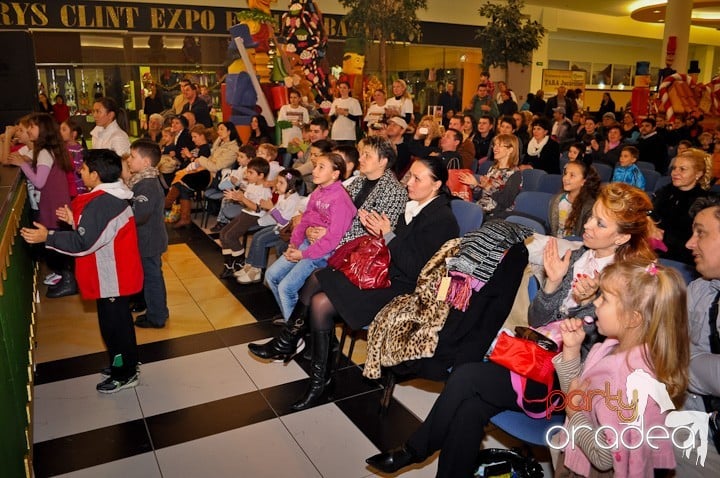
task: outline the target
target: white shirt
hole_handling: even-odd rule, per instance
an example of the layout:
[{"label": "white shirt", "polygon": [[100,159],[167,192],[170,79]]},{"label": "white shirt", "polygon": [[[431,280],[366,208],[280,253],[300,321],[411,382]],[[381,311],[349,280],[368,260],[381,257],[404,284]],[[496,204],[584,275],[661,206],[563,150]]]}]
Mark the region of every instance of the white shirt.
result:
[{"label": "white shirt", "polygon": [[[278,113],[278,121],[289,121],[294,123],[305,124],[310,122],[308,110],[302,106],[295,108],[288,104],[282,106]],[[282,130],[282,142],[281,147],[287,147],[292,140],[296,138],[302,139],[302,131],[300,127],[293,123],[293,126]]]},{"label": "white shirt", "polygon": [[395,97],[392,97],[386,100],[386,109],[390,109],[394,108],[400,110],[400,116],[404,117],[408,114],[413,115],[413,104],[411,99],[407,98],[402,98],[399,100],[395,99]]},{"label": "white shirt", "polygon": [[107,127],[97,126],[91,131],[93,149],[111,149],[121,156],[130,152],[130,143],[128,135],[121,129],[114,119]]},{"label": "white shirt", "polygon": [[385,114],[385,105],[380,106],[373,102],[369,107],[366,114],[364,121],[369,124],[371,124],[382,120]]},{"label": "white shirt", "polygon": [[349,97],[347,98],[336,98],[333,102],[329,114],[331,116],[337,115],[331,129],[331,139],[338,141],[343,141],[347,140],[356,141],[356,122],[344,115],[338,115],[336,112],[337,108],[348,109],[348,115],[362,116],[362,109],[359,102],[355,98]]}]

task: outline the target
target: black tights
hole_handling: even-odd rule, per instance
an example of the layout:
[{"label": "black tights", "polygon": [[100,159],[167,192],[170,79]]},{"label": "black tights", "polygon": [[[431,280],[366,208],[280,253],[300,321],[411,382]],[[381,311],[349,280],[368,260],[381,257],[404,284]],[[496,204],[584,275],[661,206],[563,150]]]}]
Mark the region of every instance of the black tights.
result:
[{"label": "black tights", "polygon": [[321,284],[317,278],[315,272],[308,277],[299,293],[299,300],[305,305],[309,307],[309,317],[311,330],[320,331],[331,331],[334,327],[334,320],[337,313],[335,308],[329,298],[322,290]]}]

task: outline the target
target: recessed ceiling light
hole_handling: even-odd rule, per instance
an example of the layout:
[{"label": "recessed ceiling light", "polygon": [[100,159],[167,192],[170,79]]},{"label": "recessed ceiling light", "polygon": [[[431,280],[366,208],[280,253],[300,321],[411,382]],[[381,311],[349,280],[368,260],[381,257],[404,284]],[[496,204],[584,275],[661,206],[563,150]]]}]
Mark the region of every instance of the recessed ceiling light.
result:
[{"label": "recessed ceiling light", "polygon": [[653,10],[652,13],[657,14],[661,13],[661,10]]}]

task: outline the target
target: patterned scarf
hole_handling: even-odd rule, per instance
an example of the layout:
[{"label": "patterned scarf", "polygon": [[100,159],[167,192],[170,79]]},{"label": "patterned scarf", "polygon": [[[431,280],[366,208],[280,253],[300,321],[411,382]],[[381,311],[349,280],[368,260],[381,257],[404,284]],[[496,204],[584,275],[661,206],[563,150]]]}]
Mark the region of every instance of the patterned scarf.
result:
[{"label": "patterned scarf", "polygon": [[497,219],[485,222],[480,229],[465,234],[461,240],[459,253],[454,257],[447,260],[447,270],[451,280],[445,300],[451,306],[462,311],[466,311],[473,291],[477,292],[488,282],[503,259],[508,249],[533,234],[532,230],[524,226]]},{"label": "patterned scarf", "polygon": [[159,176],[159,172],[157,168],[153,167],[149,167],[141,171],[133,174],[126,182],[127,186],[131,189],[138,183],[142,180],[150,178],[155,178]]},{"label": "patterned scarf", "polygon": [[485,283],[490,279],[505,253],[510,247],[522,241],[533,234],[532,230],[524,226],[502,220],[497,219],[488,221],[479,229],[465,234],[461,241],[459,254],[448,261],[448,270],[460,272],[471,276]]}]

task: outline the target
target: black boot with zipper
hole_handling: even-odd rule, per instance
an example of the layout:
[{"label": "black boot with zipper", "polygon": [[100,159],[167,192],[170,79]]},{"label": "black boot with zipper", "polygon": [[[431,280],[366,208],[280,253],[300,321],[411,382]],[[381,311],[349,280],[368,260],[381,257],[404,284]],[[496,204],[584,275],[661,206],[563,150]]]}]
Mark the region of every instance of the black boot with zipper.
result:
[{"label": "black boot with zipper", "polygon": [[310,382],[304,396],[291,407],[295,411],[305,410],[318,403],[323,396],[325,392],[331,385],[331,381],[329,361],[330,341],[332,330],[312,331],[312,360],[310,368]]},{"label": "black boot with zipper", "polygon": [[306,315],[307,315],[308,307],[298,301],[287,323],[280,332],[278,336],[264,344],[257,344],[251,343],[248,347],[251,353],[263,359],[280,359],[287,363],[294,357],[297,352],[298,344],[309,328]]}]

